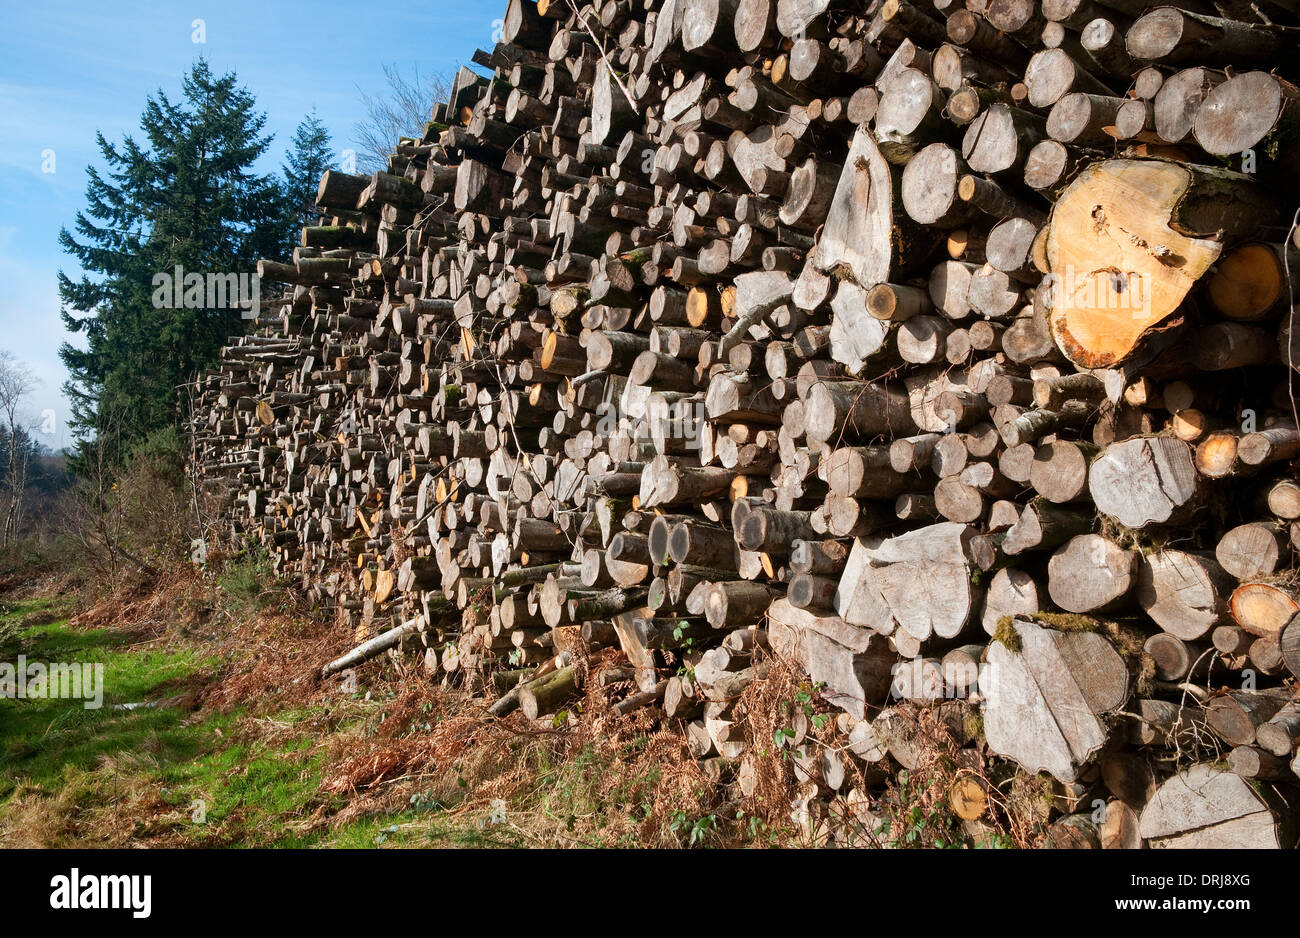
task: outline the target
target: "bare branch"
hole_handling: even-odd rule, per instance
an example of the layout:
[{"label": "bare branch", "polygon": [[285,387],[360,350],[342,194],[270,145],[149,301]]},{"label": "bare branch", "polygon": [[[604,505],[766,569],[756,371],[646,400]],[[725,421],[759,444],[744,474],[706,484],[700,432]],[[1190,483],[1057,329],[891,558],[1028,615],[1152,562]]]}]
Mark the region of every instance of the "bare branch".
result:
[{"label": "bare branch", "polygon": [[388,88],[378,94],[370,94],[357,87],[367,116],[356,124],[354,131],[358,154],[358,169],[367,172],[384,169],[396,141],[403,136],[417,138],[422,135],[426,123],[431,119],[433,105],[449,96],[451,84],[446,75],[422,75],[418,67],[414,67],[408,77],[394,65],[384,65],[383,70]]}]

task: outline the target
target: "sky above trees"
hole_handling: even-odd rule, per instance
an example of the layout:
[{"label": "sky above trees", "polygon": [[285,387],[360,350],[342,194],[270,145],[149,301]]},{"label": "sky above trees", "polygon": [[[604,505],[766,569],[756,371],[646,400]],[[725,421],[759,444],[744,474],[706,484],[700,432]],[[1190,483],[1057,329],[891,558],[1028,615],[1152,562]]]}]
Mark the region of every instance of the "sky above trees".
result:
[{"label": "sky above trees", "polygon": [[267,116],[266,131],[275,137],[257,170],[277,174],[298,124],[314,107],[338,151],[355,146],[354,126],[366,116],[360,92],[381,93],[385,86],[384,65],[427,73],[449,72],[467,61],[475,48],[491,49],[494,22],[504,14],[505,0],[438,0],[388,9],[381,15],[354,4],[329,2],[225,0],[222,4],[182,6],[161,2],[123,2],[110,5],[56,1],[7,7],[0,37],[0,328],[1,344],[30,365],[39,382],[30,399],[34,415],[51,408],[58,416],[56,433],[41,443],[57,448],[72,441],[66,430],[67,404],[60,389],[67,376],[57,354],[60,342],[82,340],[65,332],[59,317],[57,270],[76,276],[75,261],[60,250],[58,234],[84,205],[87,165],[102,165],[94,142],[97,130],[113,141],[137,133],[146,98],[160,89],[178,97],[181,81],[201,56],[218,72],[233,70]]}]

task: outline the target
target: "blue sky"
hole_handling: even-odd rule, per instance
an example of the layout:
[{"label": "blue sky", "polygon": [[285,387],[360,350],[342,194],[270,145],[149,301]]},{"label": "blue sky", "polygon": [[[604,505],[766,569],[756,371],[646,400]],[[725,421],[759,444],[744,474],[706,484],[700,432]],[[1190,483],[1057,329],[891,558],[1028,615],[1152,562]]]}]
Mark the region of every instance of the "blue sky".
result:
[{"label": "blue sky", "polygon": [[[160,88],[179,100],[181,78],[201,55],[219,73],[233,69],[267,115],[267,131],[276,135],[261,171],[277,171],[295,127],[313,105],[332,135],[335,151],[353,146],[353,127],[364,115],[358,87],[372,94],[384,90],[383,65],[395,65],[406,74],[417,65],[422,74],[451,73],[479,48],[492,49],[493,22],[504,15],[506,0],[443,0],[379,5],[291,0],[187,0],[181,3],[116,0],[111,4],[49,0],[35,4],[0,0],[0,265],[0,345],[28,364],[40,381],[29,406],[33,419],[47,409],[56,411],[58,433],[40,439],[55,447],[70,442],[63,423],[67,408],[60,388],[66,377],[56,350],[66,336],[58,314],[57,270],[76,276],[76,263],[59,250],[57,235],[83,205],[87,165],[98,160],[93,140],[98,129],[112,142],[137,132],[146,97]],[[202,19],[206,42],[194,42],[194,20]],[[48,151],[53,151],[53,173],[49,169]]]}]

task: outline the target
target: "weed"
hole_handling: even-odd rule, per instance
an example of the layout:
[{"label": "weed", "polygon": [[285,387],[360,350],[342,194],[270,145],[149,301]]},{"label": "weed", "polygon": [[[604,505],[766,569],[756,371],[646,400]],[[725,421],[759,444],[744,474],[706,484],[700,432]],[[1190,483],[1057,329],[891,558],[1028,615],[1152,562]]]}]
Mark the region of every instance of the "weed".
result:
[{"label": "weed", "polygon": [[248,615],[267,607],[271,597],[277,591],[266,588],[267,583],[277,584],[270,555],[259,541],[250,540],[234,555],[223,559],[220,573],[217,579],[218,587],[223,594],[230,613],[237,617]]},{"label": "weed", "polygon": [[687,846],[694,847],[702,844],[716,833],[718,826],[718,818],[716,814],[708,814],[692,819],[683,811],[678,811],[673,813],[669,826],[670,830],[687,837]]}]

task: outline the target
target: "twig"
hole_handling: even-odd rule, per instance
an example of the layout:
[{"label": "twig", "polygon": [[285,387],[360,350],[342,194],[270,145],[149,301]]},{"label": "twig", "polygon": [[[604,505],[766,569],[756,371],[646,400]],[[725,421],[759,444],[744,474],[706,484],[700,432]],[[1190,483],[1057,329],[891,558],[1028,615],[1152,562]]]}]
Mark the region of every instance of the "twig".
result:
[{"label": "twig", "polygon": [[567,0],[568,5],[593,41],[601,55],[602,59],[612,78],[623,93],[634,113],[639,116],[639,111],[636,104],[624,83],[619,77],[615,71],[602,44],[588,24],[586,16],[579,11],[573,0]]}]

